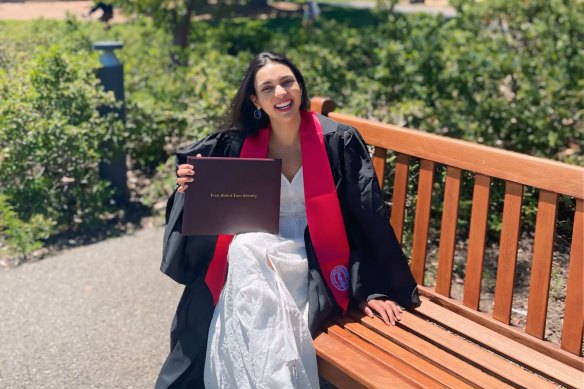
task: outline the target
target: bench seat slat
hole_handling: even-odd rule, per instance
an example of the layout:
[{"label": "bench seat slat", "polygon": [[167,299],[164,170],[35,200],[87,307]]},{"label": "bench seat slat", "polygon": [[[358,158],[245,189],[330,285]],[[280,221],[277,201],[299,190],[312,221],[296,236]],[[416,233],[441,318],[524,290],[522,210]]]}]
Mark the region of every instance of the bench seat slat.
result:
[{"label": "bench seat slat", "polygon": [[454,259],[455,246],[457,238],[456,234],[458,222],[458,216],[462,170],[448,166],[446,174],[444,200],[439,248],[439,255],[436,285],[436,292],[444,295],[450,297]]},{"label": "bench seat slat", "polygon": [[561,346],[563,349],[578,355],[582,355],[582,346],[584,323],[584,289],[581,282],[584,278],[584,200],[578,199],[576,202],[576,209],[574,219],[567,289],[567,293],[565,306],[564,323],[562,334]]},{"label": "bench seat slat", "polygon": [[491,177],[476,173],[474,183],[468,247],[466,270],[465,274],[463,304],[476,310],[479,309],[482,278],[486,236],[490,196]]},{"label": "bench seat slat", "polygon": [[[485,313],[476,311],[453,299],[445,297],[435,292],[430,288],[422,286],[418,286],[421,295],[430,299],[433,303],[442,307],[452,312],[458,320],[468,319],[496,332],[509,339],[513,340],[530,348],[557,361],[580,371],[584,371],[584,359],[561,349],[558,345],[545,341],[539,339],[527,334],[519,328],[503,324],[499,321],[494,319]],[[418,313],[425,308],[417,308]]]},{"label": "bench seat slat", "polygon": [[[525,370],[518,366],[511,364],[504,358],[489,352],[483,348],[462,338],[440,328],[431,322],[423,319],[415,315],[411,314],[409,315],[404,315],[399,325],[404,327],[411,332],[428,339],[439,347],[451,353],[481,369],[485,370],[490,374],[514,386],[518,386],[528,388],[557,388],[557,386]],[[481,330],[480,326],[475,323],[470,330]]]},{"label": "bench seat slat", "polygon": [[523,199],[523,186],[519,184],[507,181],[504,198],[504,204],[500,242],[500,251],[498,261],[493,312],[493,318],[509,325],[511,312],[514,285],[518,243],[520,228],[522,197]]},{"label": "bench seat slat", "polygon": [[406,201],[408,186],[408,181],[410,158],[408,155],[402,154],[398,154],[396,159],[394,180],[393,185],[393,192],[390,222],[393,228],[399,243],[402,244],[403,235]]},{"label": "bench seat slat", "polygon": [[[427,374],[402,361],[391,353],[381,349],[378,343],[373,344],[368,342],[345,328],[342,328],[343,322],[341,318],[337,317],[337,319],[341,319],[341,323],[337,325],[328,325],[326,330],[327,334],[347,345],[357,350],[389,371],[413,385],[417,387],[426,387],[445,388],[447,387]],[[359,323],[357,325],[364,329]]]},{"label": "bench seat slat", "polygon": [[[548,356],[540,353],[497,332],[478,324],[434,303],[425,297],[422,297],[422,305],[415,310],[415,312],[435,322],[441,326],[461,335],[491,350],[496,353],[544,376],[565,386],[576,386],[584,377],[578,370]],[[506,364],[513,374],[526,374],[526,372],[517,371],[517,366]],[[422,325],[416,324],[419,329],[413,328],[416,332],[420,331],[423,335]],[[452,344],[445,347],[457,347]],[[486,365],[492,366],[490,360]],[[530,387],[541,387],[539,385]]]},{"label": "bench seat slat", "polygon": [[537,337],[543,339],[545,331],[552,263],[556,220],[558,195],[555,193],[541,190],[540,195],[537,214],[534,245],[528,304],[527,319],[525,331],[529,334]]},{"label": "bench seat slat", "polygon": [[344,329],[379,348],[385,354],[391,355],[394,358],[398,359],[409,367],[437,380],[440,384],[432,387],[438,387],[442,386],[454,389],[462,389],[471,388],[472,386],[445,371],[424,359],[419,357],[382,336],[358,323],[344,317],[335,316],[335,321],[344,327]]},{"label": "bench seat slat", "polygon": [[412,273],[415,279],[418,284],[424,284],[424,279],[426,260],[427,244],[429,228],[432,194],[434,174],[434,168],[435,164],[432,161],[420,160],[420,166],[417,197],[418,195],[415,214],[414,237],[413,236],[411,267]]},{"label": "bench seat slat", "polygon": [[358,313],[351,312],[351,317],[364,325],[411,352],[446,371],[473,386],[477,387],[510,388],[511,386],[506,383],[501,381],[478,368],[457,357],[414,334],[399,327],[386,325],[380,320],[376,318],[370,318]]},{"label": "bench seat slat", "polygon": [[335,339],[326,333],[322,333],[313,341],[317,352],[319,374],[333,384],[341,389],[346,388],[350,389],[355,388],[416,388],[401,378],[384,370],[381,366],[372,361],[350,347]]}]

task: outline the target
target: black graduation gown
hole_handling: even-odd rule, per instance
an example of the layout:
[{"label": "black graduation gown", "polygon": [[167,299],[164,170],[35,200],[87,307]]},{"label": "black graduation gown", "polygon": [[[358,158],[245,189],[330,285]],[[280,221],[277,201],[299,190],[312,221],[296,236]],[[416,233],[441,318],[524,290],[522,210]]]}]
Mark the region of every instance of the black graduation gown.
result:
[{"label": "black graduation gown", "polygon": [[[323,131],[324,139],[346,229],[351,254],[350,259],[351,301],[363,301],[372,298],[386,296],[407,308],[418,306],[420,301],[415,281],[389,222],[389,214],[376,178],[367,147],[357,130],[319,115]],[[162,368],[155,388],[203,388],[203,373],[208,332],[214,309],[213,300],[204,280],[207,269],[214,252],[216,236],[181,236],[184,194],[176,192],[168,199],[161,271],[178,282],[186,285],[173,321],[171,331],[171,352]],[[307,228],[304,233],[309,267],[309,327],[313,336],[328,316],[339,309],[324,280],[317,261]],[[238,157],[243,143],[243,135],[236,131],[216,133],[178,153],[177,164],[186,163],[187,155],[220,156]]]}]

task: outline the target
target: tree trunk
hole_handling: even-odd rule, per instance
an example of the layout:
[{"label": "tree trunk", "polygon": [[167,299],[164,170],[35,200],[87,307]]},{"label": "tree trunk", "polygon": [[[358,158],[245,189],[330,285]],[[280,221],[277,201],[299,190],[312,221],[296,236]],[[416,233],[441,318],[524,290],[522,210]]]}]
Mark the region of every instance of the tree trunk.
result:
[{"label": "tree trunk", "polygon": [[250,0],[248,3],[248,7],[252,9],[264,9],[268,7],[267,0]]},{"label": "tree trunk", "polygon": [[177,23],[174,30],[173,37],[173,44],[183,49],[188,46],[188,37],[190,29],[191,22],[191,18],[194,7],[194,0],[185,0],[185,4],[186,10],[185,14],[178,18]]}]

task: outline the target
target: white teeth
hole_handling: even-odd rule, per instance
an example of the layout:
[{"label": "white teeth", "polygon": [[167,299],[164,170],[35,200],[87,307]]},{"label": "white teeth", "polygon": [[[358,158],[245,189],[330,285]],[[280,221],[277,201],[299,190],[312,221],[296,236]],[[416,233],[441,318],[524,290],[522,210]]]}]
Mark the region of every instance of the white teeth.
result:
[{"label": "white teeth", "polygon": [[290,104],[291,106],[292,101],[289,101],[284,103],[278,104],[275,106],[278,108],[285,108],[289,106]]}]

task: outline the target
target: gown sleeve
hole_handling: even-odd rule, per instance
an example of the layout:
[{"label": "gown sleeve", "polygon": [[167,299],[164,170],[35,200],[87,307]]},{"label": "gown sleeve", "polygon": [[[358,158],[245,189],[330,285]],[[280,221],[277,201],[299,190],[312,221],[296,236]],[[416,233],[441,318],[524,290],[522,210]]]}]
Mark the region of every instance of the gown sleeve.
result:
[{"label": "gown sleeve", "polygon": [[373,298],[386,297],[407,308],[420,305],[417,285],[412,275],[408,264],[389,221],[389,213],[376,177],[367,146],[356,129],[349,127],[342,132],[343,144],[343,159],[342,164],[344,188],[349,224],[346,228],[350,229],[355,244],[352,248],[351,269],[353,296],[360,300],[369,300]]},{"label": "gown sleeve", "polygon": [[[183,211],[185,195],[175,190],[168,200],[166,208],[166,224],[164,232],[161,271],[177,282],[183,284],[188,284],[195,280],[200,274],[205,274],[215,249],[216,236],[182,236]],[[227,135],[223,133],[216,133],[178,152],[176,158],[176,166],[186,163],[188,156],[200,154],[204,156],[224,156],[228,155],[230,143]]]}]

